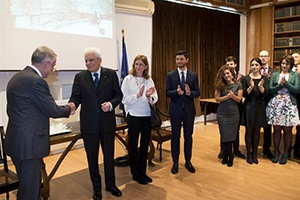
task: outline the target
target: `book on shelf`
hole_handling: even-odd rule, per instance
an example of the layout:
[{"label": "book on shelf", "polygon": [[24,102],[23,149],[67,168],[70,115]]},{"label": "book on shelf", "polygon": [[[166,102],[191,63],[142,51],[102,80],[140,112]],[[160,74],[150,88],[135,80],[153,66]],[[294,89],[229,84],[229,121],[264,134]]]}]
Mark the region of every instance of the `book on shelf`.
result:
[{"label": "book on shelf", "polygon": [[273,17],[278,18],[288,17],[300,15],[300,5],[296,5],[298,6],[293,6],[281,8],[279,8],[275,10],[275,16]]}]

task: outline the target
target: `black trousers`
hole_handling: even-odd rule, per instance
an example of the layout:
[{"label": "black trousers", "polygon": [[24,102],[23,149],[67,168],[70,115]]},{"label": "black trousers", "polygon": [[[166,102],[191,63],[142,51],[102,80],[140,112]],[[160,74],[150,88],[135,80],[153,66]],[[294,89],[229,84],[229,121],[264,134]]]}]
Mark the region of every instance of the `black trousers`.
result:
[{"label": "black trousers", "polygon": [[[151,131],[151,127],[150,116],[143,117],[137,116],[139,117],[133,116],[132,116],[128,113],[127,117],[128,129],[128,141],[130,165],[131,174],[134,176],[141,176],[146,174],[147,160],[148,149]],[[139,149],[138,146],[138,142],[139,144]]]},{"label": "black trousers", "polygon": [[111,188],[115,186],[115,181],[114,158],[114,145],[115,131],[109,132],[100,131],[99,133],[95,134],[88,134],[82,133],[84,145],[86,151],[89,169],[90,176],[93,186],[93,191],[101,191],[102,186],[101,183],[101,177],[99,171],[99,164],[98,160],[99,156],[99,148],[101,143],[104,163],[104,167],[105,181],[106,188]]},{"label": "black trousers", "polygon": [[266,125],[268,126],[264,127],[264,136],[263,149],[264,153],[266,151],[269,151],[271,146],[272,138],[272,132],[271,134],[272,126],[268,124]]},{"label": "black trousers", "polygon": [[[271,129],[272,131],[272,126],[268,124],[267,124],[265,128],[264,126],[264,135],[263,148],[263,152],[270,151],[270,148],[272,144],[272,134]],[[265,98],[265,106],[267,107],[268,104],[271,98],[270,94],[269,96]]]},{"label": "black trousers", "polygon": [[41,198],[40,194],[41,182],[41,175],[40,171],[42,162],[42,158],[37,159],[21,160],[13,158],[12,159],[12,160],[15,166],[17,173],[19,181],[19,186],[17,194],[17,199],[24,200],[40,200]]},{"label": "black trousers", "polygon": [[174,163],[178,163],[179,159],[180,149],[180,143],[181,129],[183,123],[184,148],[184,153],[185,159],[187,162],[191,161],[192,153],[193,137],[192,139],[194,124],[194,116],[187,116],[187,115],[183,113],[182,116],[170,116],[171,125],[172,129],[171,150],[172,155],[172,159]]},{"label": "black trousers", "polygon": [[297,126],[296,128],[297,132],[296,130],[296,136],[295,140],[294,149],[295,151],[299,151],[300,149],[300,126]]}]

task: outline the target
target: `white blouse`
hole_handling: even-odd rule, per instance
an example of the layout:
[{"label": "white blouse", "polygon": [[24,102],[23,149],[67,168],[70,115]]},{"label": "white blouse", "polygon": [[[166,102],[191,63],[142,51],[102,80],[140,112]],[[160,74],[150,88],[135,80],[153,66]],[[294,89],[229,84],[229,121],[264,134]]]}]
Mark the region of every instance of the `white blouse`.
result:
[{"label": "white blouse", "polygon": [[[142,77],[136,77],[130,74],[124,78],[121,88],[123,95],[122,103],[124,104],[126,116],[129,112],[131,116],[150,116],[151,114],[149,103],[153,104],[157,102],[158,98],[157,91],[155,90],[148,100],[146,96],[146,91],[150,88],[155,86],[153,81],[152,78],[146,79]],[[141,86],[145,86],[144,92],[142,96],[139,98],[137,98],[137,94],[139,93]]]}]

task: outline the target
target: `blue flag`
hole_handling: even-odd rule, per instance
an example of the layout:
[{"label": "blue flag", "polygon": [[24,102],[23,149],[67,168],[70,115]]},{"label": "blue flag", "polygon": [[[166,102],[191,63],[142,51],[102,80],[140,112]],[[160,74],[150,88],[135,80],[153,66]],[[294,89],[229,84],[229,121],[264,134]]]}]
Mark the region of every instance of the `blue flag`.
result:
[{"label": "blue flag", "polygon": [[121,86],[124,79],[128,74],[128,63],[127,54],[125,40],[123,36],[122,41],[122,56],[121,71],[121,80],[120,82]]},{"label": "blue flag", "polygon": [[[122,42],[122,56],[121,71],[121,75],[120,86],[121,86],[124,79],[128,74],[128,63],[127,54],[125,40],[124,36],[123,35]],[[124,111],[124,105],[121,103],[119,108]]]}]

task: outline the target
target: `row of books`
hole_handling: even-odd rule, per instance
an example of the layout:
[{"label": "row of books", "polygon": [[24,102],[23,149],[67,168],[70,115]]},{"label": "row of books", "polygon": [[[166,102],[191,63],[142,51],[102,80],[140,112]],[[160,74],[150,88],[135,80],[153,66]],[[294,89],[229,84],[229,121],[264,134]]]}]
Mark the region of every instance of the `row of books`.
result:
[{"label": "row of books", "polygon": [[275,10],[275,16],[274,16],[275,18],[288,17],[293,16],[300,15],[300,5],[296,5],[298,6],[293,6],[289,7],[279,8]]},{"label": "row of books", "polygon": [[274,46],[276,47],[285,46],[293,46],[300,45],[300,37],[285,37],[283,38],[275,38],[274,42]]},{"label": "row of books", "polygon": [[300,48],[298,49],[278,49],[274,50],[274,60],[276,61],[280,61],[282,57],[288,54],[290,55],[294,53],[295,52],[300,52]]},{"label": "row of books", "polygon": [[287,22],[279,23],[275,23],[275,32],[281,32],[292,31],[296,31],[300,30],[300,21],[295,21],[291,22]]}]

